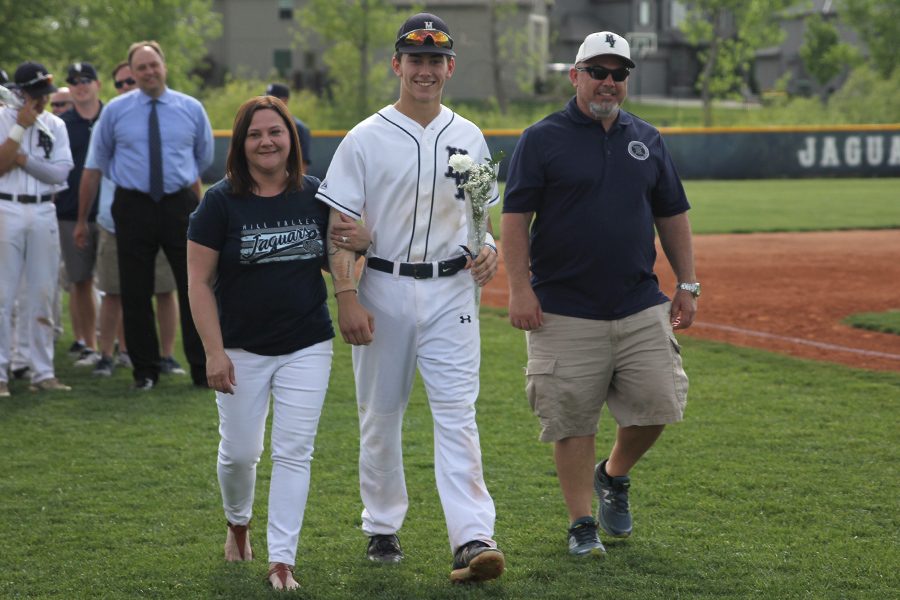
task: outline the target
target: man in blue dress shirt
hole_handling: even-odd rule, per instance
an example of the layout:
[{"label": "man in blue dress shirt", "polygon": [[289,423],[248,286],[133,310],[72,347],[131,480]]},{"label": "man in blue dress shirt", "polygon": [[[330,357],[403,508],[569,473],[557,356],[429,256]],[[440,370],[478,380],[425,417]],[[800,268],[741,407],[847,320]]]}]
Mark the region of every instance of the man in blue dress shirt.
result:
[{"label": "man in blue dress shirt", "polygon": [[189,216],[200,200],[200,174],[213,162],[213,131],[202,105],[194,98],[168,88],[166,82],[167,73],[163,51],[156,41],[143,41],[130,45],[128,60],[139,89],[113,99],[104,110],[92,134],[91,151],[96,168],[85,168],[79,195],[95,196],[102,174],[117,185],[112,211],[116,229],[124,326],[136,389],[151,390],[160,376],[159,349],[153,316],[154,266],[156,253],[161,246],[171,265],[178,289],[184,349],[195,385],[206,387],[205,356],[188,304],[186,265],[186,230]]}]

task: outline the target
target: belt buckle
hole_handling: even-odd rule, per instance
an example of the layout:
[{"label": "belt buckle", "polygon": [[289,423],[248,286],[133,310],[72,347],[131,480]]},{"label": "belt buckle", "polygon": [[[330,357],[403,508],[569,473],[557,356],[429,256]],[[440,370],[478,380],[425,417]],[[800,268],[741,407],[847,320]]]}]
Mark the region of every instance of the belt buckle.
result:
[{"label": "belt buckle", "polygon": [[413,279],[428,279],[432,277],[431,268],[432,265],[429,263],[413,263],[412,265]]}]

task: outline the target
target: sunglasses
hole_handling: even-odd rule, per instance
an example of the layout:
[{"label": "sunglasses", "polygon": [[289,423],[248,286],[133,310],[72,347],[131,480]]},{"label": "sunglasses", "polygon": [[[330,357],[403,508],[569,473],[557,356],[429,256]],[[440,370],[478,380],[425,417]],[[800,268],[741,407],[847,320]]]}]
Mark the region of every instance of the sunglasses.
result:
[{"label": "sunglasses", "polygon": [[136,82],[133,78],[129,77],[128,78],[114,82],[115,89],[120,89],[127,85],[131,86],[136,84]]},{"label": "sunglasses", "polygon": [[72,78],[65,80],[71,85],[86,85],[92,83],[94,79],[87,77],[80,77],[76,78]]},{"label": "sunglasses", "polygon": [[428,29],[416,29],[400,37],[397,41],[397,45],[424,46],[428,38],[431,38],[433,45],[437,47],[452,49],[453,45],[453,39],[446,33],[438,30]]},{"label": "sunglasses", "polygon": [[582,72],[586,72],[592,79],[601,81],[605,80],[608,76],[612,75],[613,81],[617,82],[621,82],[626,80],[630,73],[629,69],[625,67],[621,67],[616,69],[609,69],[597,66],[589,66],[587,67],[575,67],[576,71]]},{"label": "sunglasses", "polygon": [[72,102],[66,101],[56,101],[50,103],[53,108],[61,108],[69,105]]}]

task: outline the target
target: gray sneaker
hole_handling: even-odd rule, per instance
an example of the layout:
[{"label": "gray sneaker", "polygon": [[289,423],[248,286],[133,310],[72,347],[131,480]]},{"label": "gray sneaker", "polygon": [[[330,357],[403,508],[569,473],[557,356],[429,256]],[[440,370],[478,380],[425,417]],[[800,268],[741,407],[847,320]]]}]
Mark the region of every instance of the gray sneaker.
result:
[{"label": "gray sneaker", "polygon": [[129,355],[127,352],[120,352],[117,356],[116,361],[116,365],[123,368],[129,369],[133,368],[133,365]]},{"label": "gray sneaker", "polygon": [[610,536],[618,538],[625,538],[631,536],[633,524],[629,506],[628,494],[630,485],[630,478],[626,476],[611,477],[604,474],[605,460],[595,466],[594,487],[600,501],[598,513],[599,526]]},{"label": "gray sneaker", "polygon": [[79,359],[74,362],[74,366],[79,367],[92,367],[96,365],[101,358],[101,355],[93,349],[87,347],[80,355]]},{"label": "gray sneaker", "polygon": [[160,371],[162,374],[173,375],[185,375],[186,372],[173,356],[160,358]]},{"label": "gray sneaker", "polygon": [[606,550],[598,536],[598,525],[595,519],[591,515],[577,519],[568,530],[568,540],[569,554],[576,556],[586,556],[591,555],[603,557],[606,553]]},{"label": "gray sneaker", "polygon": [[97,377],[110,377],[113,373],[115,366],[111,357],[106,356],[102,356],[93,369],[92,376]]},{"label": "gray sneaker", "polygon": [[10,392],[8,387],[8,383],[5,381],[0,381],[0,397],[8,397],[10,396]]},{"label": "gray sneaker", "polygon": [[367,549],[367,558],[371,561],[385,563],[399,563],[404,557],[399,541],[398,535],[393,534],[377,534],[370,537]]}]

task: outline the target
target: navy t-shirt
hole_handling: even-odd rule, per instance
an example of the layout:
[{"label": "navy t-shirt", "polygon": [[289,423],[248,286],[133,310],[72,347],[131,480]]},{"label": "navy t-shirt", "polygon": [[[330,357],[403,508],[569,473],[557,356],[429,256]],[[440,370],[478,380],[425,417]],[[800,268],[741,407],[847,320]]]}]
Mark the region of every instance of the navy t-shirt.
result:
[{"label": "navy t-shirt", "polygon": [[232,195],[229,181],[223,179],[209,189],[195,212],[190,217],[187,239],[220,252],[214,289],[225,348],[239,348],[259,355],[274,356],[287,354],[335,337],[326,303],[327,293],[321,270],[325,263],[325,246],[329,208],[314,198],[320,181],[315,177],[305,176],[302,190],[269,197]]},{"label": "navy t-shirt", "polygon": [[[73,108],[60,115],[65,124],[67,129],[74,166],[69,172],[67,189],[57,193],[55,201],[58,220],[74,221],[78,218],[78,207],[79,189],[90,141],[93,126],[99,118],[102,111],[102,103],[101,109],[93,119],[85,119]],[[88,219],[91,223],[96,220],[99,204],[95,197]]]},{"label": "navy t-shirt", "polygon": [[669,300],[660,290],[653,269],[656,256],[654,218],[675,216],[690,208],[674,165],[657,128],[622,110],[608,133],[600,123],[582,114],[573,97],[564,110],[552,114],[524,131],[511,157],[503,207],[505,213],[535,212],[531,233],[531,284],[545,312],[581,318],[608,320],[619,319]]}]

